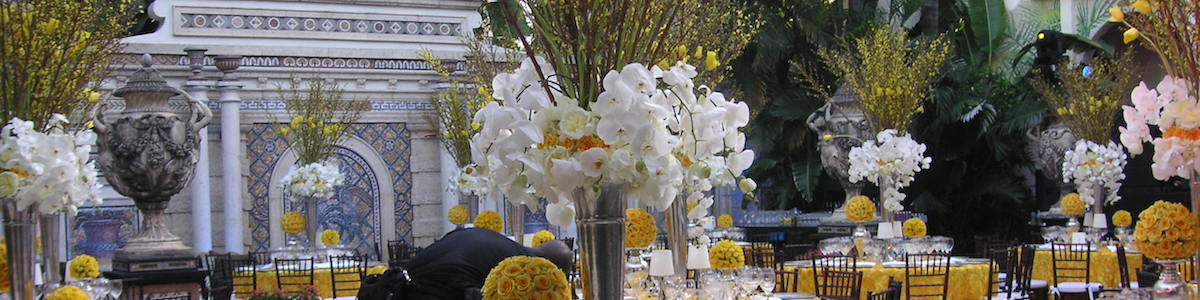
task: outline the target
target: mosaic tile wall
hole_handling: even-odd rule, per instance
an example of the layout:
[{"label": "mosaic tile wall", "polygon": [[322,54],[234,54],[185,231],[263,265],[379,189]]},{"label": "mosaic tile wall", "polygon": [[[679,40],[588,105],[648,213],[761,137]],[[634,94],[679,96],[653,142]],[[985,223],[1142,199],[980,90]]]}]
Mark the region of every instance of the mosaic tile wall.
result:
[{"label": "mosaic tile wall", "polygon": [[76,216],[68,221],[68,258],[81,254],[87,254],[102,260],[112,258],[115,250],[123,246],[128,238],[137,233],[141,220],[136,208],[132,205],[124,206],[81,207]]},{"label": "mosaic tile wall", "polygon": [[[356,136],[367,142],[375,153],[357,153],[341,147],[334,151],[343,173],[347,175],[347,187],[339,190],[336,203],[320,207],[322,213],[321,218],[329,228],[341,229],[344,240],[351,241],[364,250],[369,250],[373,243],[383,243],[380,239],[382,230],[394,228],[396,237],[412,242],[411,227],[413,219],[411,197],[412,172],[410,166],[411,144],[408,130],[404,123],[353,124],[351,135]],[[270,178],[276,167],[285,168],[289,166],[277,166],[280,156],[288,150],[282,138],[275,134],[271,124],[255,124],[247,134],[247,151],[250,174],[247,187],[252,200],[250,224],[251,251],[266,251],[270,245],[269,189],[274,187],[276,179]],[[380,225],[380,201],[379,188],[380,184],[391,184],[394,190],[395,210],[391,213],[395,214],[395,223],[390,226]],[[370,170],[363,157],[377,155],[389,170]],[[389,172],[392,179],[391,183],[380,183],[376,176],[377,172]]]}]

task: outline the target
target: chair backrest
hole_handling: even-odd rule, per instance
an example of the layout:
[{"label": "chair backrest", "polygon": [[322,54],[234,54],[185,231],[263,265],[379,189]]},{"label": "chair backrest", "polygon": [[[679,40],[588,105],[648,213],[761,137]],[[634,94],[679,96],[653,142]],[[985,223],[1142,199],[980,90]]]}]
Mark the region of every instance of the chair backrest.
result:
[{"label": "chair backrest", "polygon": [[862,277],[863,273],[860,271],[839,271],[830,269],[823,271],[824,279],[822,283],[815,288],[817,296],[823,299],[854,300],[860,299],[861,291]]},{"label": "chair backrest", "polygon": [[899,300],[902,292],[902,283],[893,279],[889,277],[888,287],[885,289],[877,292],[873,292],[868,295],[868,300]]},{"label": "chair backrest", "polygon": [[308,258],[306,259],[275,259],[276,281],[280,290],[287,291],[303,291],[306,287],[314,285],[314,259]]},{"label": "chair backrest", "polygon": [[937,252],[925,254],[905,254],[905,273],[906,291],[907,299],[946,299],[950,254]]},{"label": "chair backrest", "polygon": [[851,255],[843,255],[833,254],[829,255],[825,254],[819,254],[813,257],[813,266],[812,270],[813,274],[813,287],[819,287],[823,282],[822,273],[827,270],[849,272],[853,272],[857,271],[857,256]]},{"label": "chair backrest", "polygon": [[799,281],[801,269],[799,267],[788,270],[775,269],[776,279],[775,283],[776,285],[774,292],[784,292],[793,293],[799,291]]},{"label": "chair backrest", "polygon": [[1090,259],[1092,251],[1089,244],[1052,243],[1052,261],[1054,286],[1067,282],[1090,282]]},{"label": "chair backrest", "polygon": [[248,255],[256,265],[264,265],[272,263],[272,259],[270,253],[271,252],[259,251],[253,251],[248,253]]},{"label": "chair backrest", "polygon": [[1122,244],[1117,244],[1117,256],[1120,279],[1119,286],[1122,289],[1129,288],[1131,287],[1130,280],[1130,276],[1128,264],[1127,254],[1126,250]]},{"label": "chair backrest", "polygon": [[757,267],[764,268],[776,268],[776,264],[781,262],[777,260],[777,253],[771,248],[753,248],[751,252],[753,264],[752,265]]},{"label": "chair backrest", "polygon": [[362,280],[366,275],[365,264],[366,266],[366,257],[359,255],[345,255],[343,256],[330,256],[329,260],[331,267],[330,274],[332,295],[336,299],[339,295],[346,296],[356,295]]},{"label": "chair backrest", "polygon": [[[994,249],[990,251],[988,257],[990,262],[987,282],[988,286],[987,291],[997,291],[998,295],[1006,295],[1011,292],[1015,285],[1013,284],[1016,274],[1015,270],[1019,264],[1019,248],[1015,247],[1001,249]],[[1005,274],[1005,278],[1001,278],[1000,274]]]},{"label": "chair backrest", "polygon": [[230,256],[227,258],[222,258],[225,262],[225,267],[230,269],[232,288],[234,297],[244,299],[250,296],[253,291],[258,289],[257,282],[257,278],[255,269],[256,265],[251,258],[244,256]]},{"label": "chair backrest", "polygon": [[390,268],[394,268],[403,267],[404,264],[401,258],[408,247],[407,243],[402,240],[391,240],[387,242],[387,246],[388,262]]}]

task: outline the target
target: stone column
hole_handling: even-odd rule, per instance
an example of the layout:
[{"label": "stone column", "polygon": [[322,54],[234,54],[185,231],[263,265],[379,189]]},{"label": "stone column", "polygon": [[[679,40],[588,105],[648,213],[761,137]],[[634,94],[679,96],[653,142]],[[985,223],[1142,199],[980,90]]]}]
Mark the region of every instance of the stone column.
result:
[{"label": "stone column", "polygon": [[221,150],[222,165],[223,209],[225,248],[227,252],[236,253],[244,253],[243,233],[245,229],[242,213],[242,191],[241,162],[240,158],[242,146],[240,132],[240,97],[238,93],[242,85],[234,72],[240,65],[241,56],[217,56],[217,66],[224,74],[223,78],[219,80],[218,85],[220,93],[221,121]]},{"label": "stone column", "polygon": [[440,186],[442,186],[441,193],[442,213],[441,215],[443,226],[447,232],[454,230],[456,226],[448,221],[448,211],[459,203],[458,194],[451,191],[447,186],[451,184],[452,176],[457,173],[457,165],[455,161],[451,156],[448,150],[444,147],[439,147],[440,165]]},{"label": "stone column", "polygon": [[[208,126],[199,129],[200,145],[197,154],[198,158],[195,173],[191,187],[191,209],[193,240],[193,247],[197,252],[204,253],[212,251],[211,185],[208,138]],[[189,66],[192,73],[184,85],[187,92],[196,99],[207,105],[209,101],[207,93],[213,83],[203,77],[202,70],[206,49],[190,48],[184,48],[190,60]]]}]

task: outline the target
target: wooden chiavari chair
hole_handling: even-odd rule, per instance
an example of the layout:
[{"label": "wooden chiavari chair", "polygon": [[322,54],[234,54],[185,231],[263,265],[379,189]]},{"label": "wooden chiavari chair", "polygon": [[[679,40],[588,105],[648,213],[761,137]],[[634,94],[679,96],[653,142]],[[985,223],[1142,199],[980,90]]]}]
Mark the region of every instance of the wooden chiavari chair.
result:
[{"label": "wooden chiavari chair", "polygon": [[905,267],[906,299],[947,299],[947,294],[950,258],[950,253],[932,253],[928,254],[905,254]]},{"label": "wooden chiavari chair", "polygon": [[903,284],[899,281],[893,280],[895,279],[889,277],[889,282],[887,288],[881,291],[869,293],[868,298],[870,300],[900,300],[902,292]]},{"label": "wooden chiavari chair", "polygon": [[843,300],[856,300],[860,299],[861,291],[862,277],[863,273],[860,271],[847,272],[849,271],[825,270],[823,284],[816,287],[816,295],[822,299]]},{"label": "wooden chiavari chair", "polygon": [[257,277],[255,273],[256,265],[252,259],[248,257],[236,256],[229,256],[224,264],[230,271],[232,287],[232,296],[241,299],[245,299],[249,297],[254,290],[258,289],[257,284]]},{"label": "wooden chiavari chair", "polygon": [[1028,299],[1028,295],[1022,292],[1016,282],[1017,277],[1019,277],[1018,272],[1020,256],[1020,247],[1012,247],[1010,248],[992,250],[989,255],[989,273],[988,286],[987,290],[990,295],[989,299]]},{"label": "wooden chiavari chair", "polygon": [[829,271],[852,272],[857,272],[857,256],[851,255],[843,255],[833,254],[829,255],[821,254],[813,255],[813,268],[812,266],[814,291],[820,291],[820,287],[825,284],[828,280],[825,276]]},{"label": "wooden chiavari chair", "polygon": [[343,256],[329,256],[330,268],[331,291],[334,298],[343,298],[349,296],[351,300],[357,295],[362,279],[366,277],[366,257],[357,255],[347,255]]},{"label": "wooden chiavari chair", "polygon": [[307,259],[275,259],[276,281],[280,290],[285,291],[302,291],[310,286],[314,286],[314,259],[309,258]]},{"label": "wooden chiavari chair", "polygon": [[1067,298],[1077,297],[1082,298],[1090,298],[1091,293],[1098,292],[1101,288],[1100,284],[1090,282],[1090,260],[1092,251],[1090,245],[1086,244],[1052,243],[1052,260],[1054,285],[1053,292]]}]

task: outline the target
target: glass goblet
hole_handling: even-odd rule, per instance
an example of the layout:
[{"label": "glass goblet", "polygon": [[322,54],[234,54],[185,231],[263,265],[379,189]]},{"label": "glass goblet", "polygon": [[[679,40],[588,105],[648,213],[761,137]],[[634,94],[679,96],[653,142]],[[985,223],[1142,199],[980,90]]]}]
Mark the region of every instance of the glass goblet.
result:
[{"label": "glass goblet", "polygon": [[759,275],[756,267],[750,266],[746,266],[737,272],[737,284],[746,296],[752,295],[757,289],[759,285]]},{"label": "glass goblet", "polygon": [[770,297],[775,288],[776,274],[773,268],[761,268],[758,273],[759,277],[759,286],[768,297]]}]

